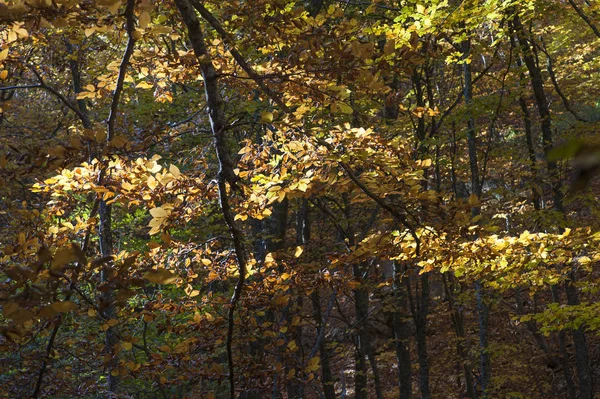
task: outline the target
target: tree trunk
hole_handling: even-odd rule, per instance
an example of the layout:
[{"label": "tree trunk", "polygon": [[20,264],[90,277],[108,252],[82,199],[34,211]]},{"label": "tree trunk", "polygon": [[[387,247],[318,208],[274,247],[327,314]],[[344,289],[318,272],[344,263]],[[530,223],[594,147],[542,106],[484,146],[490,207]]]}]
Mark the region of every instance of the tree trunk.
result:
[{"label": "tree trunk", "polygon": [[407,310],[407,295],[405,287],[405,283],[406,277],[402,277],[404,273],[404,269],[400,263],[396,261],[394,263],[394,282],[393,291],[395,304],[393,316],[393,328],[398,369],[399,399],[412,399],[412,384],[411,361],[409,346],[410,328],[409,316]]},{"label": "tree trunk", "polygon": [[[491,379],[491,361],[488,348],[488,324],[489,310],[487,304],[485,303],[483,286],[481,281],[476,281],[475,288],[479,329],[480,373],[480,379],[481,395],[482,399],[488,398],[488,390]],[[481,189],[477,156],[477,148],[474,117],[471,110],[473,89],[472,84],[472,71],[470,62],[463,62],[463,68],[464,82],[463,93],[468,116],[467,125],[467,137],[470,169],[471,173],[471,194],[479,198],[481,197]],[[471,48],[470,39],[466,39],[463,45],[463,60],[467,61],[471,54]],[[479,207],[474,207],[472,210],[473,217],[479,215],[480,211]]]},{"label": "tree trunk", "polygon": [[452,274],[448,280],[444,274],[444,286],[448,302],[448,307],[451,315],[451,319],[454,327],[457,340],[456,343],[456,348],[457,354],[460,360],[465,381],[465,398],[475,398],[474,386],[472,373],[469,365],[468,350],[466,343],[466,338],[464,324],[464,317],[460,306],[456,306],[454,296],[454,285],[452,281]]},{"label": "tree trunk", "polygon": [[[368,370],[366,361],[366,357],[368,353],[368,345],[370,345],[367,329],[368,307],[369,306],[368,291],[362,286],[353,290],[355,301],[355,323],[356,327],[355,342],[355,399],[368,399]],[[362,276],[363,272],[361,266],[356,263],[353,267],[353,274],[355,278],[360,280],[362,285]]]},{"label": "tree trunk", "polygon": [[524,61],[528,71],[541,122],[542,142],[542,147],[546,158],[548,173],[550,178],[553,195],[554,207],[558,212],[563,212],[563,208],[561,188],[561,184],[557,171],[556,162],[547,157],[552,149],[553,143],[551,127],[551,120],[548,102],[543,85],[543,80],[541,71],[535,61],[534,55],[528,39],[517,12],[513,18],[513,27],[522,51]]},{"label": "tree trunk", "polygon": [[224,103],[220,93],[217,74],[206,45],[201,27],[195,11],[187,0],[174,0],[188,31],[188,35],[202,74],[209,117],[214,140],[214,144],[219,166],[219,171],[217,177],[219,200],[222,215],[229,230],[237,260],[239,276],[231,299],[227,317],[228,323],[226,342],[226,349],[228,362],[230,398],[235,399],[235,367],[233,357],[233,349],[234,315],[237,304],[241,297],[244,289],[248,258],[244,244],[244,236],[234,219],[233,212],[229,202],[228,183],[232,191],[236,189],[238,178],[234,171],[234,166],[230,156],[226,140],[227,124],[224,108]]},{"label": "tree trunk", "polygon": [[[575,352],[577,371],[577,375],[579,382],[579,399],[592,399],[594,395],[592,373],[590,367],[586,336],[582,325],[579,328],[572,330],[572,336],[575,348]],[[566,287],[565,288],[568,305],[578,305],[579,303],[577,289],[574,284],[575,280],[574,272],[571,272],[569,276],[569,280],[565,282]]]},{"label": "tree trunk", "polygon": [[[529,74],[541,121],[543,149],[546,156],[547,167],[552,186],[554,204],[554,208],[564,216],[564,209],[562,201],[562,187],[555,160],[551,160],[548,156],[553,146],[552,128],[548,101],[544,89],[541,71],[534,59],[533,46],[530,46],[529,39],[516,12],[513,18],[513,27],[521,48]],[[580,388],[580,398],[587,399],[593,397],[593,390],[592,375],[590,370],[586,340],[583,330],[581,328],[572,332],[576,355],[577,372]],[[572,272],[565,288],[568,304],[578,304],[577,292],[573,284],[575,280],[575,276]]]},{"label": "tree trunk", "polygon": [[313,318],[315,321],[317,329],[318,349],[320,357],[321,367],[321,377],[324,395],[326,399],[336,399],[334,382],[330,364],[330,351],[327,350],[327,343],[324,332],[320,331],[325,327],[323,324],[323,319],[321,309],[321,302],[319,289],[317,288],[311,293],[311,300],[313,312]]},{"label": "tree trunk", "polygon": [[[571,366],[569,362],[569,356],[566,347],[566,334],[564,330],[558,331],[559,350],[560,358],[568,394],[569,399],[576,399],[576,393],[575,384],[573,380],[573,376]],[[560,304],[560,293],[558,287],[555,285],[551,287],[553,301]]]}]

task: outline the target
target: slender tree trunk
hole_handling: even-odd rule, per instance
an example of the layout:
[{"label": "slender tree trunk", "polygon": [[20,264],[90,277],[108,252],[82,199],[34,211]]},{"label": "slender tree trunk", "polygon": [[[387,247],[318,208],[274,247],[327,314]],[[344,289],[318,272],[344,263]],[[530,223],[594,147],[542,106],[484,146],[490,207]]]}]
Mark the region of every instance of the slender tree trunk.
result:
[{"label": "slender tree trunk", "polygon": [[202,30],[195,11],[187,0],[174,0],[188,31],[188,35],[202,74],[209,117],[214,140],[214,145],[219,165],[217,179],[221,212],[231,236],[237,260],[239,275],[230,303],[227,317],[228,323],[226,342],[226,348],[229,376],[230,399],[234,399],[236,391],[235,385],[236,381],[233,351],[234,316],[235,311],[244,289],[248,258],[244,244],[244,235],[235,221],[229,200],[227,185],[233,190],[237,189],[237,182],[238,178],[234,171],[234,167],[226,140],[226,133],[228,127],[224,109],[224,103],[220,93],[217,74],[206,46]]},{"label": "slender tree trunk", "polygon": [[[577,375],[579,382],[579,399],[593,399],[594,394],[592,374],[590,367],[586,336],[583,329],[583,325],[578,328],[571,331],[575,349],[575,354],[577,370]],[[571,272],[569,278],[565,283],[566,287],[565,288],[568,305],[578,305],[579,301],[577,289],[574,284],[576,280],[574,272]]]},{"label": "slender tree trunk", "polygon": [[[369,339],[367,329],[368,308],[369,304],[368,295],[368,290],[363,286],[354,290],[356,322],[355,347],[355,399],[368,399],[368,370],[366,360],[368,352]],[[355,278],[362,280],[363,269],[356,263],[353,267],[353,274]]]},{"label": "slender tree trunk", "polygon": [[444,286],[448,302],[448,307],[451,315],[451,319],[454,327],[457,340],[456,343],[456,348],[458,356],[460,360],[465,381],[465,398],[475,398],[474,386],[472,373],[469,365],[468,352],[464,323],[464,316],[460,306],[456,306],[455,302],[453,277],[451,274],[448,279],[444,274]]},{"label": "slender tree trunk", "polygon": [[[559,349],[561,364],[566,385],[569,399],[577,399],[576,390],[572,371],[571,366],[569,362],[569,356],[566,347],[566,334],[564,330],[558,332]],[[553,301],[560,304],[560,293],[557,285],[551,287]]]},{"label": "slender tree trunk", "polygon": [[[528,108],[525,95],[521,92],[519,95],[519,103],[523,116],[526,142],[533,184],[532,191],[532,200],[534,208],[538,212],[541,208],[541,201],[540,194],[538,190],[537,160],[533,138],[532,124],[531,115]],[[517,67],[521,69],[523,65],[521,57],[517,55],[516,60]],[[522,85],[525,80],[524,74],[521,71],[520,78],[520,82]],[[513,47],[517,47],[514,41],[513,35],[511,35],[511,40]]]},{"label": "slender tree trunk", "polygon": [[543,85],[543,79],[541,71],[537,64],[528,39],[519,17],[517,13],[513,18],[513,27],[520,45],[524,61],[528,71],[541,122],[542,140],[542,148],[546,157],[547,167],[553,193],[554,207],[558,212],[563,212],[561,184],[558,174],[556,162],[548,158],[548,154],[552,150],[553,144],[551,125],[551,117],[547,97]]},{"label": "slender tree trunk", "polygon": [[431,396],[429,378],[429,362],[427,350],[427,320],[429,309],[429,297],[430,293],[429,284],[429,273],[426,273],[420,276],[420,295],[417,296],[418,305],[415,319],[417,351],[419,364],[419,385],[422,399],[429,399]]},{"label": "slender tree trunk", "polygon": [[[489,309],[485,301],[485,296],[483,286],[481,281],[476,281],[475,286],[479,331],[480,369],[480,379],[481,395],[482,399],[488,398],[488,391],[491,378],[491,362],[488,345],[488,327]],[[470,169],[471,173],[471,194],[479,198],[481,197],[481,189],[477,156],[477,147],[474,117],[471,110],[473,100],[472,71],[470,62],[463,62],[463,69],[464,84],[463,91],[468,116],[467,125],[467,137]],[[471,48],[470,39],[466,39],[463,45],[463,60],[467,60],[471,55]],[[479,215],[480,211],[479,207],[474,207],[472,211],[473,216]]]},{"label": "slender tree trunk", "polygon": [[412,399],[412,383],[411,360],[409,346],[410,328],[409,315],[407,311],[407,295],[405,285],[404,269],[400,262],[394,261],[394,283],[393,290],[395,305],[395,309],[393,315],[393,329],[395,344],[396,356],[398,364],[399,399]]},{"label": "slender tree trunk", "polygon": [[[543,85],[543,79],[541,71],[534,58],[533,48],[518,15],[516,13],[513,18],[513,27],[523,53],[525,64],[528,70],[541,121],[543,149],[546,158],[548,173],[551,181],[554,201],[554,208],[564,216],[564,209],[562,201],[562,186],[556,163],[548,157],[553,145],[549,105]],[[592,375],[589,364],[588,353],[585,335],[581,328],[572,332],[576,355],[577,374],[579,379],[580,397],[586,399],[593,397],[593,388]],[[567,295],[567,301],[574,304],[578,303],[577,293],[573,285],[575,281],[575,276],[572,272],[565,288]]]},{"label": "slender tree trunk", "polygon": [[[427,350],[427,320],[429,308],[429,272],[419,276],[416,286],[416,294],[413,299],[417,303],[412,303],[413,298],[408,288],[408,293],[415,325],[415,335],[417,346],[417,357],[419,365],[419,387],[422,399],[428,399],[431,397],[430,388],[429,362]],[[416,129],[416,137],[418,145],[417,152],[417,156],[422,159],[427,157],[427,149],[425,141],[426,137],[426,132],[425,117],[418,118]],[[421,74],[416,68],[413,70],[412,81],[416,96],[417,106],[424,108],[426,104],[425,101]],[[424,190],[428,190],[427,171],[426,169],[422,186]],[[435,121],[431,121],[434,127]],[[420,284],[420,291],[418,288]]]},{"label": "slender tree trunk", "polygon": [[[321,380],[325,399],[336,399],[334,380],[330,364],[330,351],[327,350],[327,343],[325,335],[325,331],[321,331],[326,327],[324,323],[321,308],[321,303],[320,292],[317,286],[311,294],[312,313],[317,329],[317,343],[321,366]],[[296,239],[299,245],[307,245],[310,241],[310,235],[311,231],[310,224],[310,209],[308,199],[303,199],[298,214],[296,228]]]},{"label": "slender tree trunk", "polygon": [[[120,100],[130,59],[133,53],[135,41],[134,37],[135,25],[134,11],[136,0],[127,0],[125,11],[126,25],[128,40],[120,65],[116,84],[113,94],[107,124],[107,135],[106,142],[108,146],[115,136],[115,127]],[[113,256],[112,211],[112,207],[103,199],[99,199],[99,236],[100,250],[102,257]],[[108,381],[109,397],[113,397],[119,388],[118,367],[118,359],[115,352],[118,341],[116,326],[110,326],[106,331],[105,342],[107,355],[111,357],[108,363]],[[116,319],[117,313],[111,275],[113,268],[112,261],[104,265],[101,274],[101,299],[104,316],[108,319]],[[104,168],[100,171],[99,184],[103,183],[106,172]]]},{"label": "slender tree trunk", "polygon": [[324,327],[323,322],[323,318],[321,310],[321,302],[319,289],[317,287],[311,295],[311,300],[313,312],[313,318],[316,324],[318,334],[322,335],[318,344],[318,348],[321,364],[321,377],[324,395],[326,399],[336,399],[334,381],[330,363],[330,352],[327,348],[327,342],[324,333],[320,332]]},{"label": "slender tree trunk", "polygon": [[[107,205],[105,201],[100,201],[99,206],[99,239],[102,258],[113,254],[112,225],[111,206]],[[117,392],[119,380],[118,375],[113,375],[115,370],[118,374],[118,359],[115,353],[115,347],[118,342],[118,338],[116,330],[116,326],[111,326],[106,330],[105,339],[106,352],[110,359],[107,364],[107,369],[108,389],[111,394]],[[110,283],[111,278],[112,262],[109,262],[103,266],[101,273],[101,308],[106,319],[116,319],[117,316],[114,293]]]}]

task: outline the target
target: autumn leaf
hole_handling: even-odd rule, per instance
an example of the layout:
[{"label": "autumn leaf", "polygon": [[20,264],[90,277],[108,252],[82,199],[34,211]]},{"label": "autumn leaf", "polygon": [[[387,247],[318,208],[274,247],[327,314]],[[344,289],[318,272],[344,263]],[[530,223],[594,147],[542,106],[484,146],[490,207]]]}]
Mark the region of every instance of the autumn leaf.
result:
[{"label": "autumn leaf", "polygon": [[143,275],[145,279],[153,283],[160,284],[172,284],[176,281],[177,277],[171,271],[164,269],[157,269],[159,270],[154,270],[147,272]]},{"label": "autumn leaf", "polygon": [[59,302],[61,301],[57,302],[53,302],[51,306],[53,310],[59,313],[63,313],[71,311],[77,309],[78,307],[74,302],[70,301],[65,301]]}]

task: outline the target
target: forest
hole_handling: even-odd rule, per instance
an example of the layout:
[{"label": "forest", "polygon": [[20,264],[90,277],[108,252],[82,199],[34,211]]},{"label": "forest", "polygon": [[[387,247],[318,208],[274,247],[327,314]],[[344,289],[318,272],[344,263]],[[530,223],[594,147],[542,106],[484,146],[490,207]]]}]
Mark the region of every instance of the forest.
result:
[{"label": "forest", "polygon": [[0,398],[213,399],[445,399],[600,398],[600,0],[0,0]]}]

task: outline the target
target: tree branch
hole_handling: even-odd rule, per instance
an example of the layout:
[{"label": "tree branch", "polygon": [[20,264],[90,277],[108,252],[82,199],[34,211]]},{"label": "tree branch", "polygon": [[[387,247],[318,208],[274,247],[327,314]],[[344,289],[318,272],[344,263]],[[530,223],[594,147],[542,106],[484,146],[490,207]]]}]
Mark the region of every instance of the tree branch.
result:
[{"label": "tree branch", "polygon": [[277,94],[272,91],[263,81],[264,77],[255,72],[253,68],[249,65],[235,47],[234,43],[230,36],[224,29],[221,24],[201,3],[196,0],[191,0],[191,4],[200,14],[219,34],[228,47],[230,53],[238,64],[246,73],[250,78],[254,80],[261,90],[286,113],[290,113],[290,109]]},{"label": "tree branch", "polygon": [[126,29],[128,36],[128,40],[124,54],[120,64],[117,82],[113,95],[107,125],[107,143],[113,139],[114,135],[114,127],[115,123],[120,99],[123,89],[126,73],[133,50],[135,42],[135,39],[133,34],[135,29],[135,19],[134,14],[135,0],[127,0],[125,12],[126,20]]},{"label": "tree branch", "polygon": [[600,38],[600,31],[587,16],[583,12],[575,2],[574,0],[568,0],[569,3],[572,7],[577,13],[586,23],[599,38]]}]

